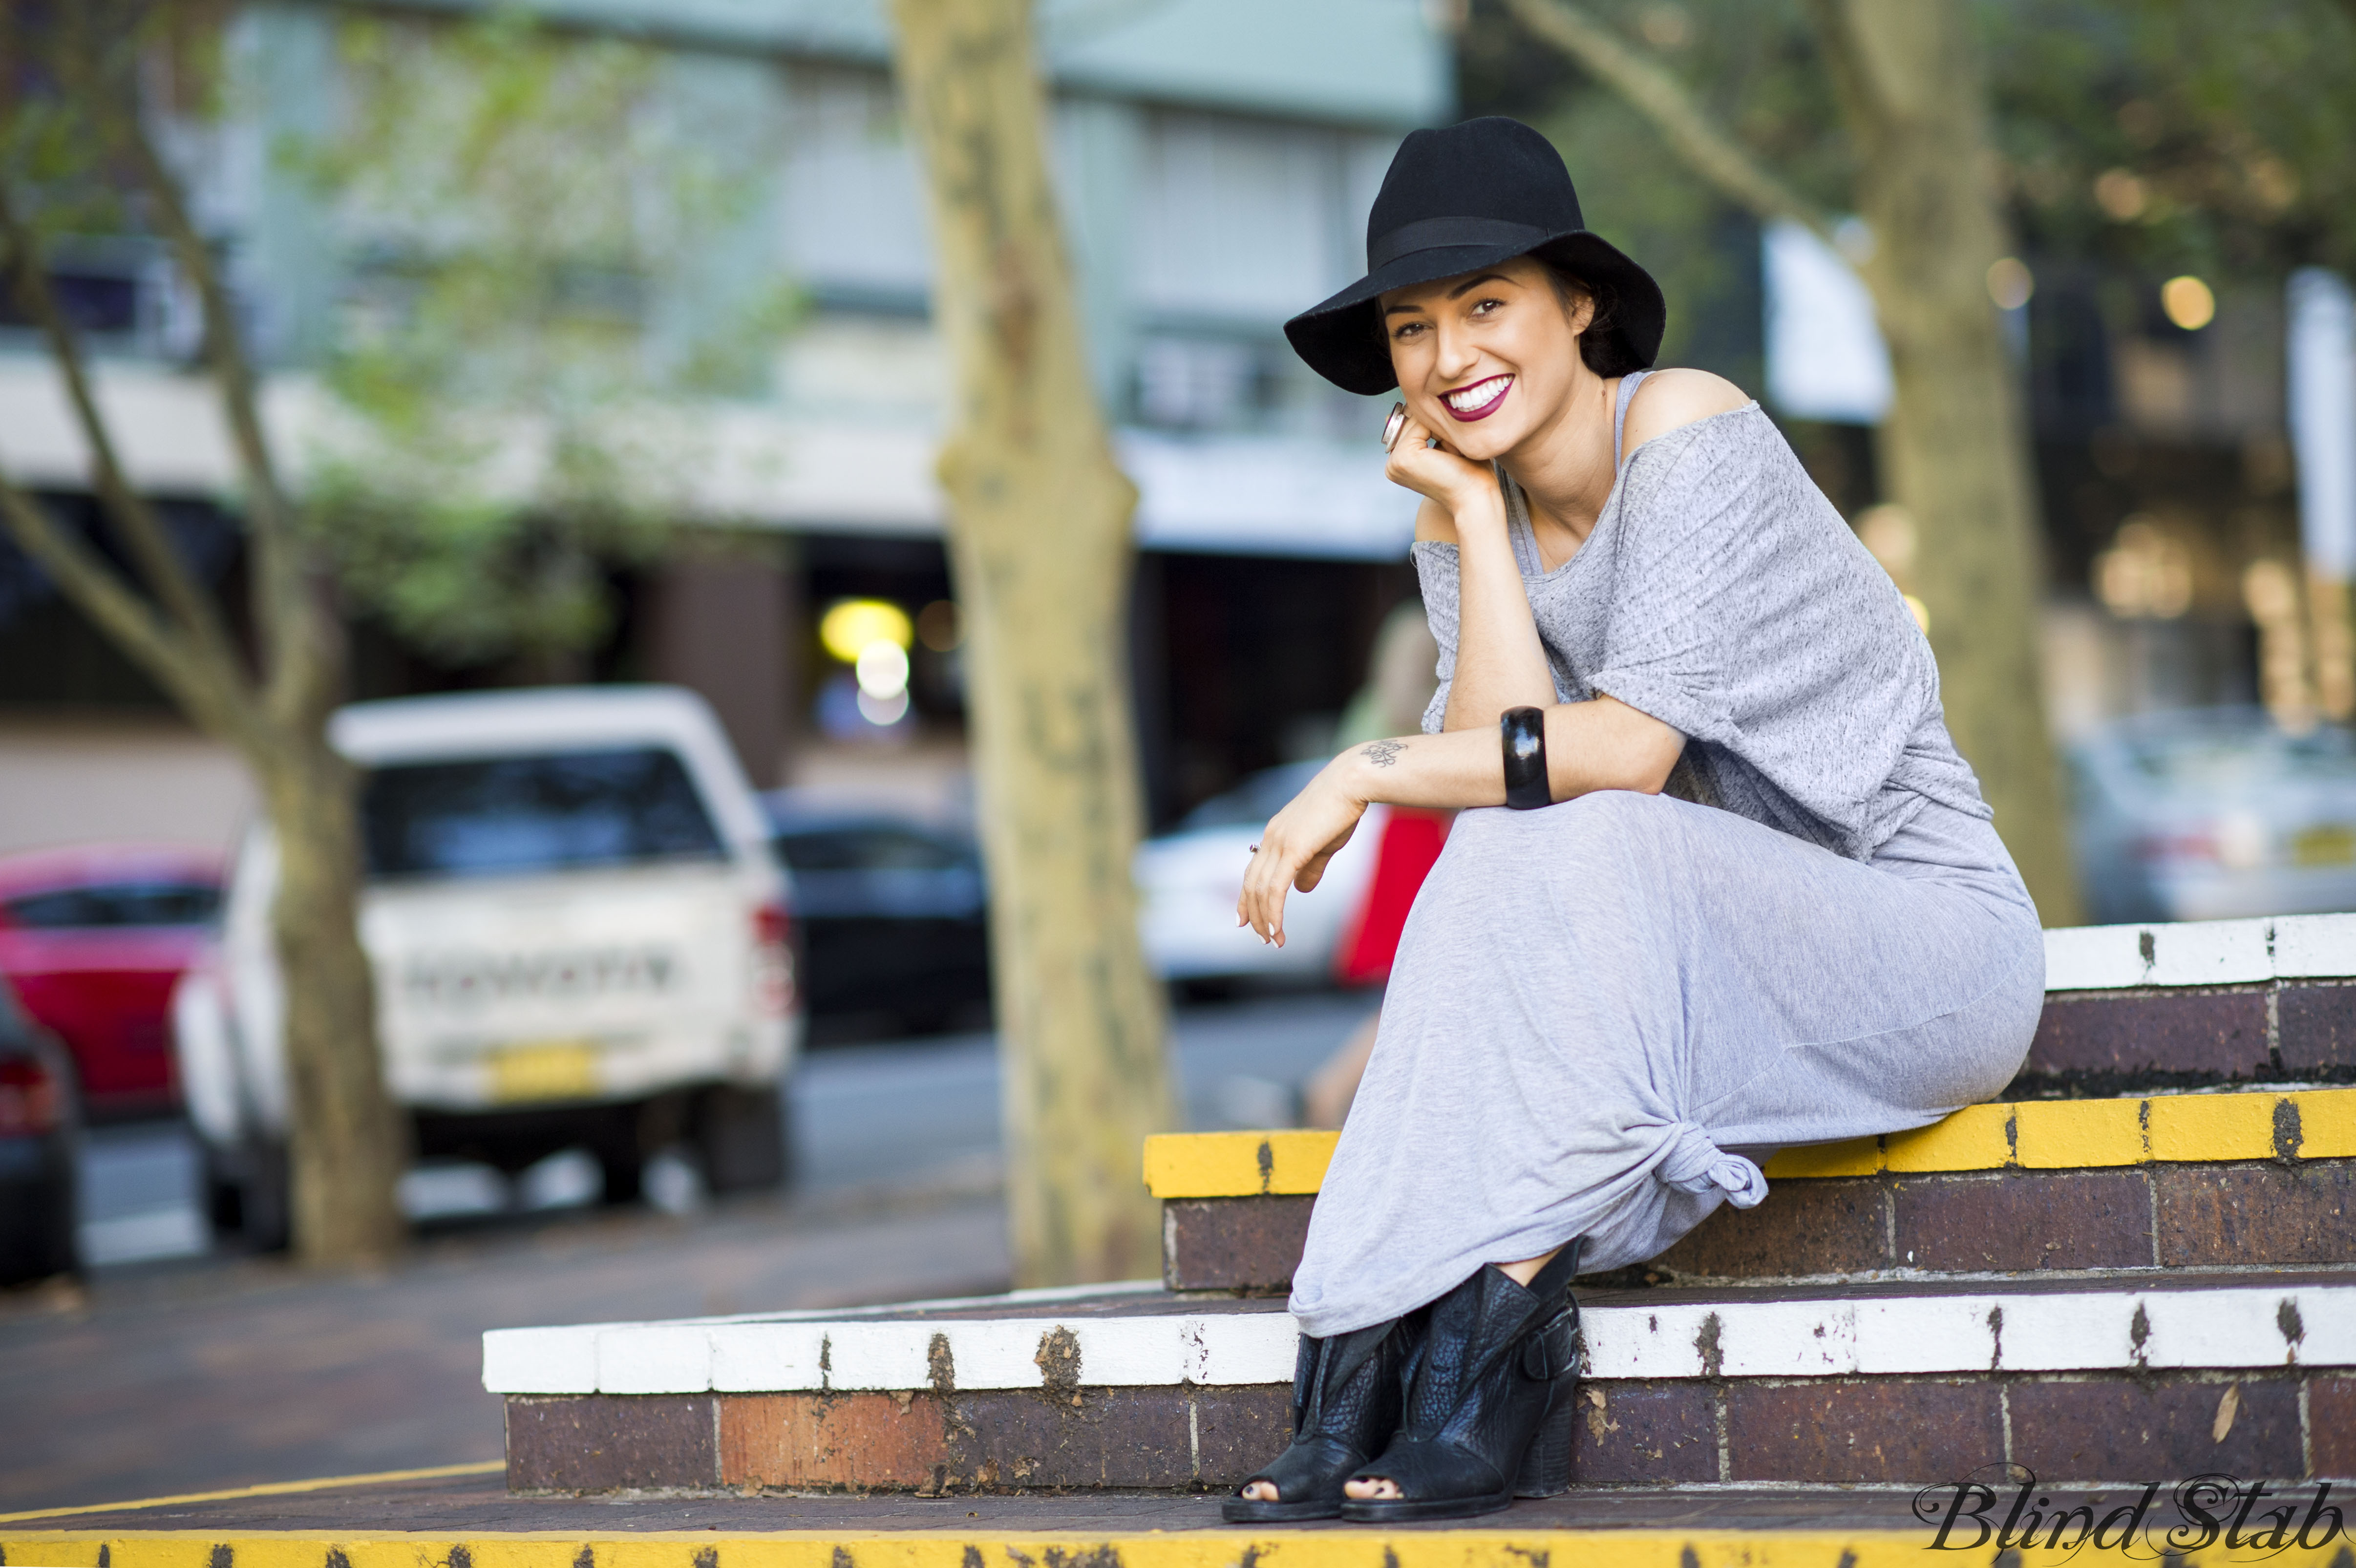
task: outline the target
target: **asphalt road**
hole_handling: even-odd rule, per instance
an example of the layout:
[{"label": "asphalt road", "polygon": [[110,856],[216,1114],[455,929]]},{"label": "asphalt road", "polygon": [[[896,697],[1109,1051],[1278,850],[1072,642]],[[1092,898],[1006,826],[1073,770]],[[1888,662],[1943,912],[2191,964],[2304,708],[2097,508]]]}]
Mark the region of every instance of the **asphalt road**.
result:
[{"label": "asphalt road", "polygon": [[[92,1139],[85,1169],[87,1287],[0,1295],[0,1511],[498,1457],[500,1403],[478,1387],[480,1331],[494,1326],[720,1314],[902,1300],[1001,1290],[1009,1283],[999,1190],[996,1062],[988,1036],[826,1050],[808,1059],[794,1104],[800,1171],[790,1195],[709,1204],[683,1165],[649,1180],[659,1205],[606,1212],[588,1204],[594,1174],[584,1158],[556,1157],[510,1187],[488,1171],[451,1165],[413,1176],[404,1196],[421,1220],[418,1244],[394,1271],[367,1277],[305,1274],[286,1262],[210,1251],[196,1204],[194,1148],[177,1124],[106,1130]],[[1365,1015],[1370,998],[1316,994],[1186,1009],[1173,1018],[1174,1064],[1194,1127],[1269,1125],[1290,1090]]]}]

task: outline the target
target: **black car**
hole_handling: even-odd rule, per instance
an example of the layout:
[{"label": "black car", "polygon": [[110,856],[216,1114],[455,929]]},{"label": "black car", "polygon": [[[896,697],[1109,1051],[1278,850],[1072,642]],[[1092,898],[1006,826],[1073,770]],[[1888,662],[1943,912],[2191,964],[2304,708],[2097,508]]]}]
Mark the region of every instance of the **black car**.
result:
[{"label": "black car", "polygon": [[0,1284],[16,1284],[71,1272],[76,1268],[77,1176],[80,1117],[70,1057],[61,1043],[27,1016],[4,979],[0,979]]},{"label": "black car", "polygon": [[806,808],[776,795],[766,798],[775,832],[773,845],[793,876],[793,917],[801,935],[801,986],[810,1011],[812,1043],[988,1026],[991,993],[985,882],[977,845],[962,833],[905,817]]}]

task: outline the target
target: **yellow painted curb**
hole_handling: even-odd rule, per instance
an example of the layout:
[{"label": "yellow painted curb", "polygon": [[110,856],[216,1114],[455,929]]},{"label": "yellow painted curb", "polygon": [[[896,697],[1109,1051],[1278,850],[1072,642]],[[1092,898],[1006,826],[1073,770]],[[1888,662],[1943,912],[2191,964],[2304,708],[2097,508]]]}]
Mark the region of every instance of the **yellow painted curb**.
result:
[{"label": "yellow painted curb", "polygon": [[1309,1130],[1149,1135],[1144,1144],[1144,1178],[1150,1192],[1156,1197],[1307,1195],[1318,1192],[1338,1138],[1338,1133]]},{"label": "yellow painted curb", "polygon": [[[11,1537],[0,1542],[8,1564],[63,1568],[1037,1568],[1038,1563],[1098,1568],[1523,1568],[1550,1561],[1584,1568],[1891,1568],[1935,1562],[1955,1568],[1989,1568],[1998,1560],[1995,1544],[1931,1552],[1929,1530],[1723,1530],[1686,1531],[1656,1529],[1381,1530],[1365,1529],[1250,1530],[1220,1528],[1170,1532],[753,1531],[735,1530],[605,1534],[540,1531],[490,1534],[155,1531]],[[2347,1546],[2335,1541],[2308,1550],[2293,1545],[2265,1555],[2266,1568],[2325,1568]],[[2230,1552],[2221,1546],[2175,1557],[2194,1568],[2248,1567],[2250,1552]],[[2072,1553],[2033,1546],[2006,1554],[2022,1568],[2062,1568]]]},{"label": "yellow painted curb", "polygon": [[260,1484],[230,1489],[166,1496],[131,1500],[29,1510],[0,1514],[0,1523],[134,1510],[196,1503],[308,1493],[338,1488],[501,1473],[507,1468],[505,1460],[487,1460],[420,1468]]},{"label": "yellow painted curb", "polygon": [[[2029,1101],[1967,1107],[1926,1128],[1874,1138],[1787,1149],[1770,1158],[1764,1172],[1772,1180],[2005,1169],[2051,1170],[2269,1159],[2286,1153],[2300,1159],[2356,1158],[2356,1088],[2173,1095],[2137,1099]],[[1162,1134],[1146,1140],[1143,1174],[1151,1194],[1163,1199],[1313,1194],[1318,1190],[1338,1135],[1328,1131]]]}]

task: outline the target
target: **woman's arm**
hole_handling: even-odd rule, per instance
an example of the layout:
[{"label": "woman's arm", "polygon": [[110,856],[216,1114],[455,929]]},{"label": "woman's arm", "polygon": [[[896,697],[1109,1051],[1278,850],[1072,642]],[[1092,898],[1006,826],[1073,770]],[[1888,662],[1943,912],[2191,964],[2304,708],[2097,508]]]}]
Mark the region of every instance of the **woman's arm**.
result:
[{"label": "woman's arm", "polygon": [[1510,542],[1504,496],[1491,469],[1467,461],[1450,448],[1425,446],[1432,433],[1410,416],[1386,467],[1390,479],[1426,497],[1418,513],[1417,540],[1455,543],[1458,553],[1459,635],[1444,725],[1450,730],[1494,725],[1506,707],[1551,704],[1558,695]]},{"label": "woman's arm", "polygon": [[[1315,887],[1333,854],[1348,842],[1367,805],[1376,800],[1399,805],[1453,808],[1503,805],[1505,796],[1502,741],[1494,722],[1483,727],[1371,742],[1338,756],[1269,823],[1248,867],[1238,905],[1238,921],[1281,946],[1283,906],[1287,890]],[[1614,698],[1603,697],[1547,707],[1545,726],[1550,792],[1557,802],[1602,789],[1659,793],[1686,743],[1681,733]]]}]

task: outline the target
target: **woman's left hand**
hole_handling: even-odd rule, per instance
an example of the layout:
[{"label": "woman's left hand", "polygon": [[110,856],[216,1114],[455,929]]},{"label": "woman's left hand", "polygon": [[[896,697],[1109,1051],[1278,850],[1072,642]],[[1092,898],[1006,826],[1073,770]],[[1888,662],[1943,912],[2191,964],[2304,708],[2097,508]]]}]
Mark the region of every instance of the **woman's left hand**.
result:
[{"label": "woman's left hand", "polygon": [[1237,908],[1238,925],[1249,925],[1264,940],[1284,945],[1283,908],[1288,890],[1310,891],[1317,886],[1332,856],[1351,839],[1369,802],[1354,795],[1340,782],[1340,759],[1324,769],[1268,823],[1246,872]]}]

